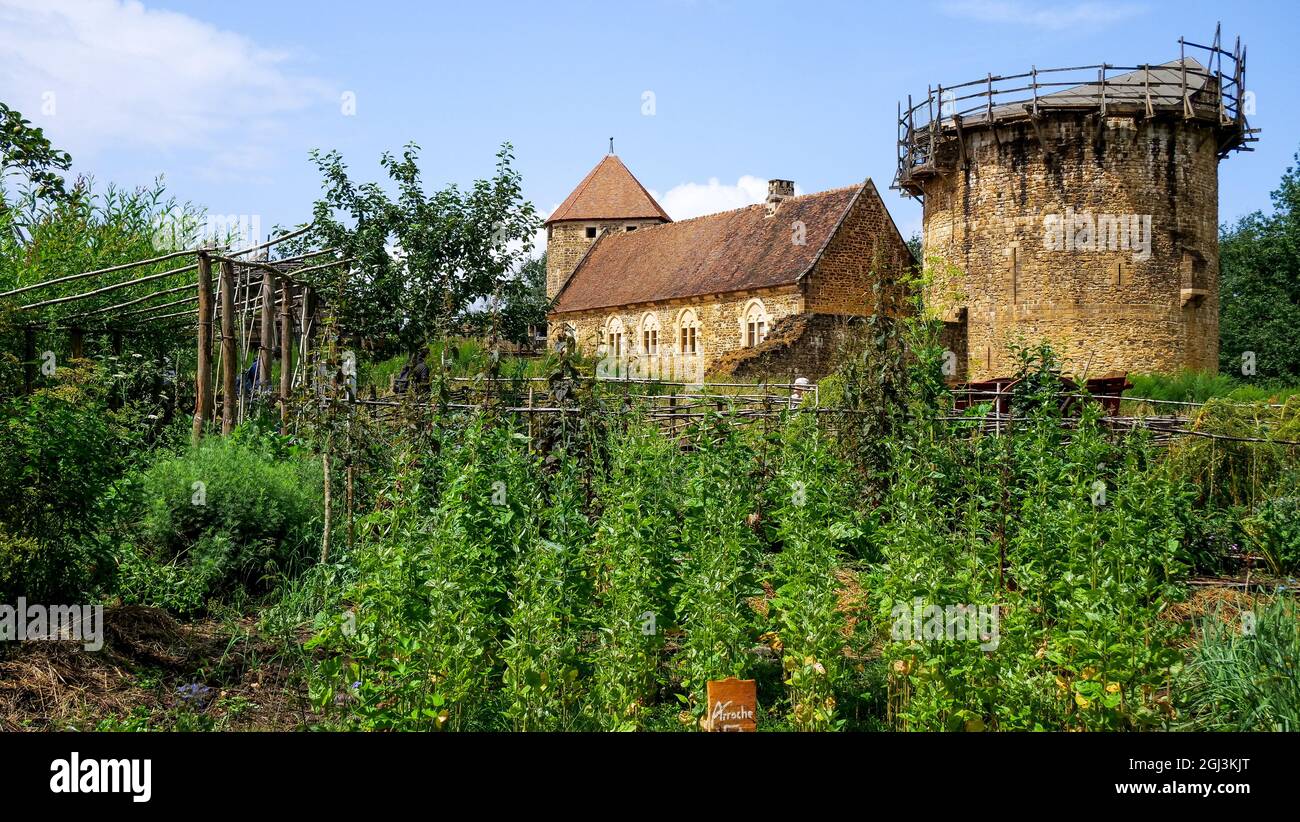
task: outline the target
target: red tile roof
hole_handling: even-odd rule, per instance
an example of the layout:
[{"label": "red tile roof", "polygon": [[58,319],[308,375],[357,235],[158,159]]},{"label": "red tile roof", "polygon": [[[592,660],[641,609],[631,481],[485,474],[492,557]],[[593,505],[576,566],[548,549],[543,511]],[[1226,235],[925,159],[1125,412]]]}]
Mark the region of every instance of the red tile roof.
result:
[{"label": "red tile roof", "polygon": [[[866,183],[785,199],[774,217],[767,218],[764,203],[669,224],[645,227],[633,232],[612,231],[601,234],[558,294],[554,314],[793,284],[809,271]],[[804,244],[793,242],[794,222],[804,223]]]},{"label": "red tile roof", "polygon": [[603,158],[547,220],[545,224],[563,221],[577,221],[611,219],[648,219],[657,218],[669,223],[671,219],[648,192],[615,155],[610,154]]}]

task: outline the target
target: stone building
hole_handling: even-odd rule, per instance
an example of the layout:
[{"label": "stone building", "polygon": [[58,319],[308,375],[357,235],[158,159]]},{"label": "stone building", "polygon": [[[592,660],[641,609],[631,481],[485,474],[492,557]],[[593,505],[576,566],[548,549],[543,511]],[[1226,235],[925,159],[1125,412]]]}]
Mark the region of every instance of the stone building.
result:
[{"label": "stone building", "polygon": [[[897,187],[923,200],[923,256],[927,269],[926,304],[943,318],[956,379],[984,379],[1014,373],[1010,344],[1050,341],[1068,373],[1147,372],[1218,368],[1218,162],[1254,137],[1247,126],[1242,53],[1221,51],[1216,37],[1205,66],[1186,54],[1175,62],[1120,71],[1111,66],[990,78],[945,91],[941,86],[901,116]],[[1073,73],[1096,81],[1076,84],[1061,81]]]},{"label": "stone building", "polygon": [[853,320],[874,312],[879,294],[885,311],[899,306],[898,274],[915,262],[872,182],[795,197],[791,181],[771,180],[765,203],[674,223],[616,156],[605,157],[547,220],[547,294],[554,301],[549,318],[552,338],[571,332],[582,352],[599,356],[606,375],[696,381],[708,373],[748,378],[820,377],[829,371],[838,340]]}]

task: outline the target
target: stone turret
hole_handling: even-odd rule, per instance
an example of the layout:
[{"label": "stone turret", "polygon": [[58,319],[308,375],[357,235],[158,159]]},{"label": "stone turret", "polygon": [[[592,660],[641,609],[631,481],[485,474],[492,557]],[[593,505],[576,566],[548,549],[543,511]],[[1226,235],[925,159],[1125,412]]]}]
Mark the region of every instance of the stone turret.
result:
[{"label": "stone turret", "polygon": [[671,222],[667,214],[618,158],[611,153],[603,158],[545,222],[547,230],[547,299],[554,299],[590,246],[603,231],[632,231],[639,228]]},{"label": "stone turret", "polygon": [[[948,91],[942,88],[901,116],[898,188],[923,200],[923,254],[931,275],[926,282],[926,304],[944,320],[959,379],[984,379],[1014,372],[1009,343],[1050,341],[1069,374],[1218,369],[1218,161],[1255,138],[1246,121],[1251,99],[1245,94],[1242,53],[1219,50],[1217,37],[1204,65],[1186,54],[1177,61],[1125,71],[1102,65],[1075,74],[1098,79],[1045,94],[1044,88],[1071,85],[1039,69],[1021,79],[993,78]],[[1020,89],[1013,102],[994,86]]]}]

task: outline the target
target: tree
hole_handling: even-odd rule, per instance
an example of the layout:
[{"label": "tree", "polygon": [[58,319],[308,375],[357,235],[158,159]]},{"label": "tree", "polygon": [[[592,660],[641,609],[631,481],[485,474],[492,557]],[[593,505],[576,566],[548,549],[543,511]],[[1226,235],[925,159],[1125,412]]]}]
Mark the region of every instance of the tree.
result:
[{"label": "tree", "polygon": [[532,205],[523,199],[520,175],[512,168],[513,148],[507,143],[498,150],[494,175],[463,191],[454,184],[426,195],[418,163],[419,146],[408,144],[400,157],[385,153],[380,160],[396,190],[393,196],[375,182],[356,185],[337,151],[312,155],[324,178],[324,195],[315,203],[312,241],[319,247],[337,248],[352,264],[320,271],[312,283],[329,304],[342,331],[398,341],[405,350],[413,350],[431,338],[447,334],[478,303],[497,293],[530,252],[539,221]]},{"label": "tree", "polygon": [[33,126],[17,111],[0,102],[0,216],[6,229],[16,237],[21,238],[21,230],[26,226],[13,215],[5,193],[5,180],[16,175],[30,205],[65,198],[64,181],[58,171],[67,171],[71,163],[70,155],[54,148],[41,129]]},{"label": "tree", "polygon": [[906,244],[911,252],[914,259],[919,262],[922,261],[923,242],[921,233],[913,233],[906,242]]},{"label": "tree", "polygon": [[1300,377],[1300,171],[1293,165],[1284,173],[1279,188],[1272,193],[1273,213],[1268,215],[1258,211],[1241,219],[1234,226],[1222,228],[1220,242],[1220,368],[1226,373],[1241,374],[1243,352],[1254,352],[1257,376],[1289,379]]},{"label": "tree", "polygon": [[489,333],[493,328],[504,339],[516,344],[531,346],[530,329],[544,329],[550,305],[546,295],[546,258],[544,254],[537,258],[527,258],[515,273],[503,280],[497,294],[465,317],[465,324],[482,333]]}]

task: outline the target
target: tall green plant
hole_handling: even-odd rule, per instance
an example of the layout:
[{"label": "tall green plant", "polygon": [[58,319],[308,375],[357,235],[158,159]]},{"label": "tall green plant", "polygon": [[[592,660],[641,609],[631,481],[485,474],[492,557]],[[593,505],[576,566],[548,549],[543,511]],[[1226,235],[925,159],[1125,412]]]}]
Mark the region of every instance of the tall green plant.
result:
[{"label": "tall green plant", "polygon": [[815,731],[834,730],[844,724],[837,707],[838,692],[845,684],[847,664],[844,654],[850,640],[845,634],[845,615],[839,608],[840,587],[836,574],[842,558],[840,546],[857,537],[860,531],[853,523],[849,467],[840,460],[812,414],[796,414],[783,421],[777,470],[770,491],[775,532],[781,549],[772,559],[776,596],[772,606],[776,632],[783,647],[783,667],[790,696],[790,718],[797,729]]},{"label": "tall green plant", "polygon": [[754,571],[757,557],[757,540],[746,520],[756,511],[755,485],[749,480],[755,470],[754,455],[728,420],[710,413],[690,435],[695,447],[685,456],[680,569],[674,592],[677,618],[686,635],[678,659],[685,693],[680,697],[697,717],[704,712],[707,680],[745,676],[755,635],[753,611],[744,600],[755,593]]},{"label": "tall green plant", "polygon": [[664,628],[672,623],[669,588],[673,580],[670,561],[677,553],[680,537],[678,513],[681,504],[677,462],[680,458],[675,443],[661,435],[652,424],[633,421],[623,431],[610,432],[610,469],[597,488],[601,509],[589,561],[598,613],[598,635],[590,656],[592,679],[586,710],[597,726],[615,731],[641,728],[646,707],[654,700],[659,684],[660,655],[664,646]]}]

